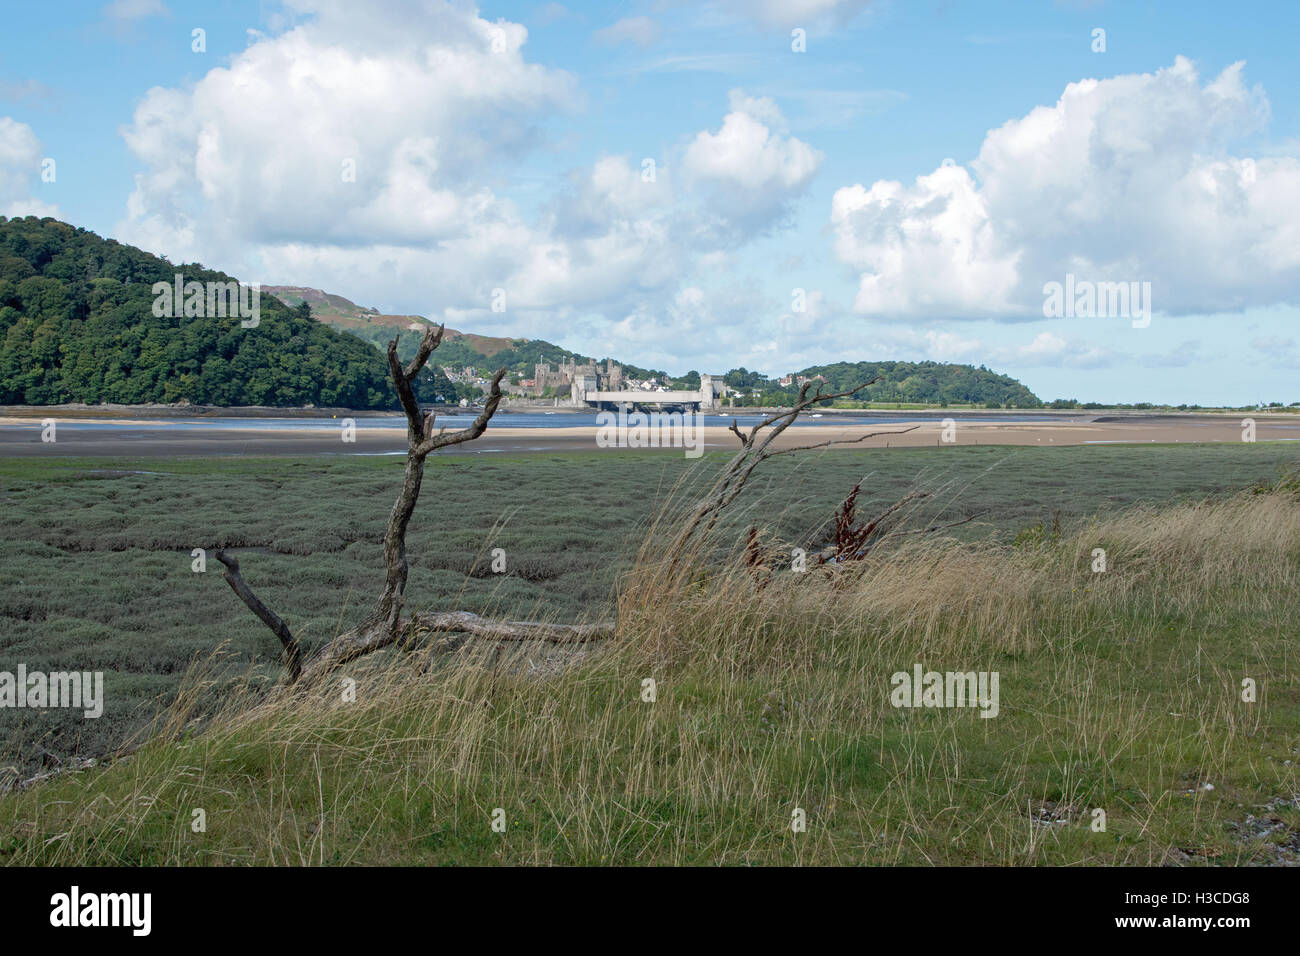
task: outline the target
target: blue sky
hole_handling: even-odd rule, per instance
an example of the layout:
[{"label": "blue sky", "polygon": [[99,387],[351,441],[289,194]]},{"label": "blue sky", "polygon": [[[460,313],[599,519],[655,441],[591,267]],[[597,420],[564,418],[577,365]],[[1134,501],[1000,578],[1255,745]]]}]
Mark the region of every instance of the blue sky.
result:
[{"label": "blue sky", "polygon": [[[469,331],[545,338],[573,349],[681,372],[746,366],[775,374],[826,361],[891,358],[970,362],[1014,374],[1044,398],[1221,403],[1300,401],[1300,116],[1292,46],[1300,20],[1295,3],[808,0],[445,3],[435,0],[184,3],[177,0],[121,0],[7,8],[0,65],[0,215],[49,214],[178,260],[197,260],[256,282],[318,286],[385,311],[424,314]],[[1153,313],[1147,323],[1121,313],[1044,317],[1045,286],[1071,274],[1081,283],[1149,283]],[[41,181],[43,160],[55,160],[53,182]],[[193,51],[193,29],[203,29],[205,50]]]}]

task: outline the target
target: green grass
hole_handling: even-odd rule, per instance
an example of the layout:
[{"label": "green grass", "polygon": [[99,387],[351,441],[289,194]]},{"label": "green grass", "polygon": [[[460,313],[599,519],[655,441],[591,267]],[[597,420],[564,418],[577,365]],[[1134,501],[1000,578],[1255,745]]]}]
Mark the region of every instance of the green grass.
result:
[{"label": "green grass", "polygon": [[[74,754],[100,755],[139,735],[172,700],[190,663],[223,646],[222,674],[247,686],[272,680],[278,672],[278,643],[225,586],[214,559],[202,575],[191,571],[191,548],[247,547],[242,563],[246,580],[311,649],[361,618],[382,577],[380,539],[400,474],[401,460],[378,457],[298,459],[0,460],[0,574],[6,582],[0,605],[0,670],[103,670],[108,700],[104,717],[90,721],[68,711],[0,710],[0,763],[26,775]],[[431,460],[409,538],[412,568],[406,599],[411,609],[464,609],[521,618],[538,616],[567,621],[610,616],[611,594],[646,536],[649,520],[671,488],[711,477],[720,456],[559,454]],[[746,493],[737,522],[760,524],[773,540],[791,540],[825,520],[852,485],[864,479],[860,515],[917,487],[934,491],[931,512],[949,519],[987,510],[981,521],[957,529],[964,538],[1009,540],[1018,532],[1134,504],[1214,494],[1274,475],[1296,452],[1283,444],[1034,449],[969,447],[834,453],[769,461]],[[507,573],[492,574],[490,550],[506,549]]]},{"label": "green grass", "polygon": [[[1300,860],[1300,692],[1294,636],[1300,628],[1300,501],[1293,486],[1206,503],[1158,504],[1066,524],[1060,535],[942,542],[925,539],[829,576],[780,574],[760,593],[745,570],[708,561],[675,578],[645,560],[622,582],[619,641],[558,675],[538,680],[527,664],[538,648],[520,647],[504,657],[472,644],[461,655],[432,657],[426,674],[399,652],[368,658],[347,673],[358,682],[354,703],[332,686],[284,703],[258,706],[243,684],[208,670],[198,675],[159,738],[118,766],[68,775],[0,800],[0,859],[22,864],[944,864],[1229,865]],[[995,670],[1001,675],[1000,714],[984,720],[975,709],[904,710],[889,706],[890,674],[916,664],[935,670]],[[191,705],[203,689],[219,691],[227,709],[201,733],[193,733]],[[1108,571],[1090,571],[1094,547],[1108,550]],[[1256,681],[1258,700],[1242,700],[1241,680]],[[658,684],[654,703],[640,699],[646,677]],[[806,832],[791,831],[794,811],[806,814]],[[505,832],[490,826],[495,808],[504,812]],[[198,808],[206,813],[206,831],[191,827]],[[1096,809],[1106,812],[1105,830],[1092,829]],[[1266,836],[1250,823],[1251,816],[1270,820]]]}]

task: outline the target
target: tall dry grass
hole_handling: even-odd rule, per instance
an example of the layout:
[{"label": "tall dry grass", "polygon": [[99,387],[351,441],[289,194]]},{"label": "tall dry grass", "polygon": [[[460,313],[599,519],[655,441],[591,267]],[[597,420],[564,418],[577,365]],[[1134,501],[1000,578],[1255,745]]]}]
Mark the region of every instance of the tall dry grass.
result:
[{"label": "tall dry grass", "polygon": [[[722,531],[671,557],[656,550],[672,523],[662,525],[618,588],[619,639],[559,662],[551,647],[466,645],[455,654],[393,653],[366,660],[338,678],[356,681],[353,700],[339,684],[271,706],[243,682],[223,683],[221,712],[196,730],[193,707],[215,687],[201,672],[165,717],[157,738],[120,766],[62,778],[0,800],[0,847],[7,861],[27,863],[759,863],[1161,863],[1193,846],[1218,863],[1271,858],[1269,849],[1233,838],[1225,823],[1247,791],[1295,793],[1295,770],[1274,759],[1300,736],[1300,699],[1280,680],[1294,662],[1286,650],[1300,620],[1300,499],[1279,490],[1118,514],[1019,545],[907,536],[851,565],[795,573],[778,565],[760,590],[739,546]],[[1000,716],[984,720],[973,710],[900,710],[889,706],[890,675],[917,663],[934,670],[997,670],[1003,674]],[[1269,688],[1256,707],[1239,700],[1243,667]],[[1096,807],[1109,814],[1107,831],[1088,828]],[[1095,548],[1106,549],[1107,571],[1092,571]],[[193,832],[193,810],[206,813],[207,831]],[[504,834],[490,825],[497,807],[506,813]],[[807,830],[790,829],[796,810],[807,815]]]}]

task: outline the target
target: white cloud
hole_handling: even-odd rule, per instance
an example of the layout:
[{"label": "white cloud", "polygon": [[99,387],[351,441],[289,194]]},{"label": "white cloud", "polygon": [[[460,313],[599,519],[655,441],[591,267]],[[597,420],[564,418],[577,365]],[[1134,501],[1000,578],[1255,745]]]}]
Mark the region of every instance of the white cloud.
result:
[{"label": "white cloud", "polygon": [[1200,347],[1201,343],[1196,340],[1186,340],[1167,352],[1148,354],[1140,358],[1140,364],[1149,368],[1182,368],[1205,361],[1205,356],[1201,352]]},{"label": "white cloud", "polygon": [[6,116],[0,116],[0,215],[15,217],[31,215],[43,217],[60,215],[58,207],[35,198],[31,191],[33,183],[39,180],[43,156],[40,142],[30,126]]},{"label": "white cloud", "polygon": [[1011,308],[1008,296],[1016,281],[1018,254],[1000,244],[984,198],[965,168],[951,164],[919,178],[910,190],[896,181],[876,181],[869,190],[860,185],[837,190],[832,201],[831,222],[836,236],[835,249],[840,259],[862,271],[854,308],[869,314],[913,313],[941,315],[956,309],[975,315],[997,314]]},{"label": "white cloud", "polygon": [[[465,7],[429,0],[407,0],[402,16],[377,17],[340,0],[296,0],[294,12],[311,15],[277,36],[253,35],[249,47],[186,88],[149,90],[121,135],[142,167],[115,237],[180,261],[199,261],[253,281],[317,286],[387,310],[418,312],[479,332],[544,338],[672,366],[685,353],[721,363],[727,355],[756,362],[777,346],[734,316],[752,317],[765,308],[753,284],[729,291],[703,290],[732,280],[736,249],[784,220],[822,162],[821,153],[787,133],[776,101],[733,90],[720,125],[662,149],[651,176],[640,155],[601,155],[586,160],[546,191],[527,193],[527,209],[515,202],[509,185],[529,173],[530,153],[549,117],[581,105],[582,97],[570,75],[526,62],[524,27],[503,21],[487,22]],[[505,290],[505,313],[490,311],[495,289]]]},{"label": "white cloud", "polygon": [[34,99],[48,99],[53,97],[53,90],[45,84],[34,79],[29,78],[20,82],[12,83],[0,81],[0,100],[7,100],[18,101],[29,98]]},{"label": "white cloud", "polygon": [[[778,332],[772,324],[755,319],[770,305],[753,288],[737,285],[711,291],[686,283],[660,304],[640,303],[621,320],[602,330],[601,336],[613,355],[644,356],[638,365],[674,368],[688,355],[692,367],[699,371],[719,373],[741,365],[751,368],[766,368],[782,364],[778,343]],[[738,324],[730,319],[739,313],[750,316],[750,321]]]},{"label": "white cloud", "polygon": [[731,110],[716,133],[702,130],[688,146],[682,160],[684,179],[691,187],[708,194],[710,207],[734,226],[747,230],[762,228],[784,215],[791,200],[803,191],[822,163],[823,154],[799,139],[774,132],[767,123],[781,123],[781,114],[772,100],[751,98],[736,89],[730,95]]},{"label": "white cloud", "polygon": [[980,355],[979,362],[990,361],[1003,366],[1030,367],[1062,367],[1093,368],[1111,365],[1120,357],[1110,349],[1076,339],[1068,339],[1054,332],[1046,331],[1036,335],[1032,341],[1025,345],[976,349],[966,361],[977,361],[974,355]]},{"label": "white cloud", "polygon": [[185,258],[239,255],[252,243],[287,247],[434,244],[470,233],[512,228],[510,208],[476,182],[486,169],[530,145],[538,117],[579,102],[571,76],[525,62],[521,52],[527,31],[516,23],[491,23],[462,8],[434,0],[406,3],[399,16],[383,17],[341,0],[298,0],[295,7],[316,17],[275,38],[259,37],[226,67],[211,70],[189,90],[151,89],[122,133],[131,151],[145,164],[117,233],[125,240]]},{"label": "white cloud", "polygon": [[567,235],[591,235],[608,229],[612,223],[652,220],[658,218],[662,221],[674,203],[675,191],[671,169],[661,169],[652,156],[645,158],[635,164],[624,156],[605,156],[597,160],[590,169],[580,170],[572,176],[572,190],[556,200],[554,215],[560,231]]},{"label": "white cloud", "polygon": [[631,43],[640,47],[649,47],[658,41],[661,35],[661,29],[653,19],[645,16],[622,18],[611,26],[595,31],[593,38],[602,45],[617,45],[623,43]]},{"label": "white cloud", "polygon": [[1260,354],[1261,358],[1278,367],[1300,367],[1300,345],[1292,338],[1273,335],[1253,337],[1250,341],[1250,346]]},{"label": "white cloud", "polygon": [[901,354],[932,361],[991,366],[997,368],[1100,368],[1122,361],[1122,357],[1109,348],[1075,338],[1068,338],[1051,331],[1038,332],[1028,343],[996,345],[974,336],[941,328],[918,330],[896,325],[878,331],[877,339],[883,348],[883,357],[898,358]]},{"label": "white cloud", "polygon": [[1174,313],[1232,310],[1258,305],[1300,301],[1300,162],[1294,156],[1234,157],[1227,149],[1243,135],[1258,131],[1268,119],[1268,104],[1261,90],[1246,88],[1237,63],[1203,86],[1192,63],[1180,56],[1172,66],[1153,73],[1071,83],[1055,106],[1039,108],[988,133],[972,169],[944,165],[908,186],[890,180],[839,189],[831,203],[837,255],[861,273],[855,309],[880,316],[1041,317],[1043,283],[1063,280],[1067,271],[1094,281],[1151,281],[1156,311]]},{"label": "white cloud", "polygon": [[[600,156],[558,185],[554,197],[526,215],[500,187],[517,175],[544,117],[582,102],[571,77],[524,61],[525,29],[505,22],[490,23],[459,7],[429,0],[408,1],[408,16],[388,22],[335,0],[298,0],[314,17],[275,37],[256,36],[249,48],[187,89],[150,89],[122,134],[143,167],[115,237],[181,261],[198,260],[252,280],[320,286],[381,307],[417,311],[472,328],[555,338],[598,329],[639,310],[662,314],[699,268],[730,268],[730,251],[787,214],[789,201],[802,191],[822,158],[811,147],[765,125],[782,122],[775,102],[734,92],[721,128],[659,155],[651,178],[637,156]],[[495,289],[505,289],[507,313],[492,313],[488,307]]]}]

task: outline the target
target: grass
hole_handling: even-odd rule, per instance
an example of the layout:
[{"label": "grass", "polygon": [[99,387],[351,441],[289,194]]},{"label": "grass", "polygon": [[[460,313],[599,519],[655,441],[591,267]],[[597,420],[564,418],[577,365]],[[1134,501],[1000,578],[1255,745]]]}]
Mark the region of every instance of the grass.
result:
[{"label": "grass", "polygon": [[[0,858],[16,864],[1234,864],[1294,861],[1300,844],[1299,707],[1294,636],[1300,626],[1300,495],[1280,482],[1212,500],[1140,505],[1061,525],[1060,533],[963,541],[911,538],[887,555],[827,572],[777,573],[761,592],[741,563],[702,549],[671,573],[651,548],[619,582],[620,639],[554,676],[542,678],[528,664],[539,648],[480,649],[432,657],[424,674],[400,651],[357,664],[354,700],[339,685],[280,705],[261,704],[246,683],[210,666],[198,668],[152,742],[124,763],[59,778],[0,800]],[[931,669],[1000,673],[1000,714],[984,720],[977,709],[900,709],[889,706],[890,676],[918,664]],[[224,711],[195,734],[193,706],[216,690]],[[1108,553],[1105,573],[1090,569],[1098,546]],[[1242,699],[1246,677],[1258,688],[1253,702]],[[803,833],[790,828],[797,810],[807,819]]]},{"label": "grass", "polygon": [[[309,650],[361,618],[382,577],[381,538],[402,465],[396,458],[339,456],[303,459],[0,460],[0,576],[0,670],[103,670],[108,701],[104,717],[89,721],[72,712],[0,709],[0,763],[25,776],[79,755],[102,754],[135,738],[172,699],[191,663],[224,646],[223,668],[263,683],[278,675],[279,643],[228,590],[211,558],[204,574],[193,573],[192,548],[247,548],[241,563],[248,583],[285,618]],[[635,453],[618,455],[568,454],[432,459],[409,537],[412,566],[407,602],[415,609],[462,609],[521,618],[540,616],[566,621],[608,616],[615,584],[634,559],[665,496],[676,487],[684,497],[716,471],[720,458]],[[832,453],[774,459],[758,471],[736,520],[758,524],[775,540],[792,539],[827,518],[851,486],[863,478],[862,515],[918,486],[935,492],[931,502],[951,517],[987,510],[981,520],[957,530],[965,539],[996,538],[1133,504],[1219,493],[1274,474],[1296,452],[1288,445],[1238,445],[1005,449],[970,447]],[[491,548],[507,551],[507,573],[491,573]]]}]

